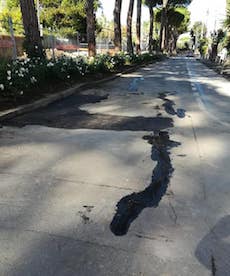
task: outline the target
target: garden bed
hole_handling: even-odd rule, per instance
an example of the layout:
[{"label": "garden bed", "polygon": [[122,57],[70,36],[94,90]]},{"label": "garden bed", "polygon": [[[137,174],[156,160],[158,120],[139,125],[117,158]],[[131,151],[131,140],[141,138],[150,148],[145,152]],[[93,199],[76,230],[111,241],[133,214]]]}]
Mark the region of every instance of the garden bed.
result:
[{"label": "garden bed", "polygon": [[32,102],[50,94],[56,93],[71,87],[79,83],[89,82],[102,79],[113,75],[126,69],[153,62],[162,58],[162,56],[145,53],[141,55],[135,55],[119,54],[114,56],[104,55],[97,56],[89,59],[84,57],[70,58],[62,57],[55,60],[43,60],[39,58],[11,61],[13,62],[1,62],[0,67],[0,111],[6,110],[12,108]]}]

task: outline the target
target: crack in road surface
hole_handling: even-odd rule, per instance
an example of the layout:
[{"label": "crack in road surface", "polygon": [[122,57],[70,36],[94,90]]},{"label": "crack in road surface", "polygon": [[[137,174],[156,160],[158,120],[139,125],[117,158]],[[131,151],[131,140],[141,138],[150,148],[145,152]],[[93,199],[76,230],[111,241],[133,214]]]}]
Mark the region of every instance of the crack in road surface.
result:
[{"label": "crack in road surface", "polygon": [[151,207],[157,207],[162,198],[165,194],[171,177],[174,170],[171,163],[170,154],[170,148],[177,147],[181,143],[170,140],[168,132],[164,131],[160,131],[158,135],[148,135],[143,137],[143,139],[148,141],[148,143],[152,145],[152,154],[151,156],[152,160],[157,161],[157,164],[153,171],[151,183],[149,185],[146,189],[142,191],[137,193],[133,193],[124,197],[117,203],[117,207],[116,212],[114,216],[110,225],[110,228],[113,233],[118,236],[126,235],[131,224],[138,216],[144,208]]},{"label": "crack in road surface", "polygon": [[212,276],[216,276],[216,272],[217,272],[215,260],[214,256],[212,254],[211,258],[211,262]]}]

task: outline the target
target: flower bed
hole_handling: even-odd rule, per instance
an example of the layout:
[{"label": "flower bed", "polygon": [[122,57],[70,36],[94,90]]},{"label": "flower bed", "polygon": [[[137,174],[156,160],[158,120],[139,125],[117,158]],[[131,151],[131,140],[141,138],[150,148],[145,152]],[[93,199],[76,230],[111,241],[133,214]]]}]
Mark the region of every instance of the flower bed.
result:
[{"label": "flower bed", "polygon": [[89,78],[91,79],[95,76],[96,79],[98,74],[103,74],[103,76],[107,74],[117,72],[123,70],[125,66],[130,66],[147,63],[155,60],[159,58],[158,56],[145,53],[141,55],[129,55],[121,53],[113,56],[105,55],[99,55],[94,58],[87,58],[83,57],[71,58],[63,57],[53,60],[42,59],[38,58],[30,59],[18,60],[7,63],[8,62],[0,62],[0,102],[2,98],[14,99],[23,98],[25,94],[33,96],[34,93],[39,93],[39,90],[44,89],[47,87],[54,87],[57,91],[57,85],[63,86],[61,84],[69,85]]}]

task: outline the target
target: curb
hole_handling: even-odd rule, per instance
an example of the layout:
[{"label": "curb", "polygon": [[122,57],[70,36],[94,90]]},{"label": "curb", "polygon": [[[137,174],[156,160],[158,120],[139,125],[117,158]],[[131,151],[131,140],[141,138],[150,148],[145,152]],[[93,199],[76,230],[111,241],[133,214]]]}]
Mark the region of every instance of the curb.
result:
[{"label": "curb", "polygon": [[222,65],[222,67],[219,65],[213,62],[208,61],[204,60],[200,60],[202,59],[198,60],[207,67],[211,69],[223,77],[228,80],[230,80],[230,74],[225,72],[225,69]]},{"label": "curb", "polygon": [[45,107],[52,103],[70,96],[77,92],[81,90],[88,89],[94,86],[94,85],[103,83],[111,81],[120,77],[124,74],[128,73],[133,72],[142,67],[147,65],[148,64],[144,64],[142,65],[133,67],[111,76],[106,78],[95,81],[91,81],[90,83],[82,83],[57,93],[48,96],[28,104],[22,105],[12,109],[10,109],[0,112],[0,122],[2,122],[5,120],[10,119],[17,116],[37,109],[43,107]]},{"label": "curb", "polygon": [[93,86],[94,85],[110,81],[120,77],[123,74],[125,74],[136,70],[136,68],[129,68],[128,70],[121,73],[118,73],[113,76],[99,80],[90,82],[91,83],[85,83],[79,84],[67,89],[57,93],[48,96],[28,104],[19,106],[18,107],[0,112],[0,122],[2,122],[5,120],[10,119],[17,116],[37,109],[43,107],[45,107],[52,103],[65,98],[72,95],[80,90],[89,88]]}]

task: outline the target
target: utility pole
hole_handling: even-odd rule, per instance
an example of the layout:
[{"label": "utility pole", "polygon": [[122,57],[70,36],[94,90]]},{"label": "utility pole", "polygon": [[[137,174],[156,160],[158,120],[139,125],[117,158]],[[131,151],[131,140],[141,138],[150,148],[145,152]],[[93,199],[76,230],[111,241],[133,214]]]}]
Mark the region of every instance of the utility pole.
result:
[{"label": "utility pole", "polygon": [[13,46],[12,53],[12,59],[15,60],[17,59],[17,50],[15,38],[14,34],[13,25],[12,19],[10,16],[8,19],[8,23],[9,25],[11,38]]}]

